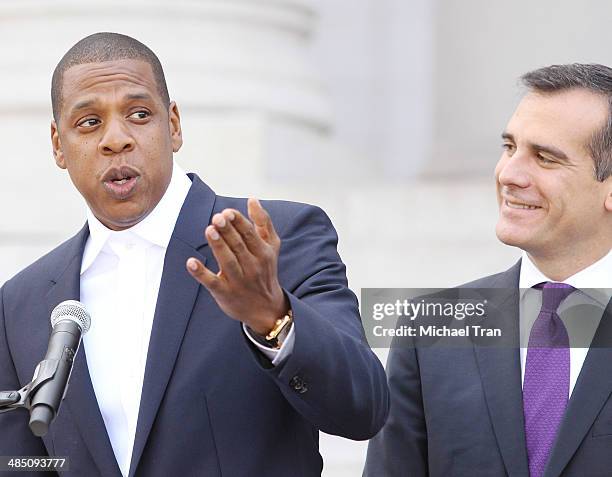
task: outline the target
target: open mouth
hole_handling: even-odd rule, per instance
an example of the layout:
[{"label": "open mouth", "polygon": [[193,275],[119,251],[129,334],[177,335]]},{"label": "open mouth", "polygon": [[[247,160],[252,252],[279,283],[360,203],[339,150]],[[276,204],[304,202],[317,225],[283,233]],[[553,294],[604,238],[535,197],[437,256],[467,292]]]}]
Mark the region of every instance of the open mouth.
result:
[{"label": "open mouth", "polygon": [[129,197],[133,192],[140,177],[136,170],[129,166],[111,168],[103,177],[102,181],[107,192],[114,198],[118,200],[123,200]]}]

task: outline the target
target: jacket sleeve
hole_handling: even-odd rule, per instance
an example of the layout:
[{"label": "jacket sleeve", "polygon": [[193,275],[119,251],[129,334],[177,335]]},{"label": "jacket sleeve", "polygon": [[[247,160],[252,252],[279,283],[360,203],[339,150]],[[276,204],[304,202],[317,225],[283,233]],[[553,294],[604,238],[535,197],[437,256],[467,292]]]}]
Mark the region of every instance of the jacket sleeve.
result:
[{"label": "jacket sleeve", "polygon": [[278,268],[280,282],[290,303],[294,318],[295,340],[291,355],[275,368],[257,352],[258,360],[267,373],[276,381],[281,391],[291,405],[315,427],[327,433],[359,440],[370,438],[378,432],[386,420],[389,404],[388,391],[384,369],[366,341],[359,313],[357,299],[348,287],[345,268],[337,252],[337,235],[329,219],[321,209],[311,206],[301,205],[298,210],[294,210],[280,231],[281,245]]},{"label": "jacket sleeve", "polygon": [[[42,440],[38,437],[34,436],[28,426],[29,414],[26,409],[19,409],[0,414],[0,456],[44,456],[48,455]],[[16,372],[10,352],[6,331],[4,308],[4,286],[0,290],[0,391],[8,391],[17,390],[27,383],[20,384]],[[37,475],[39,473],[19,472],[22,476]],[[0,472],[0,476],[16,474],[13,472]],[[51,475],[58,475],[55,473],[47,473]]]},{"label": "jacket sleeve", "polygon": [[391,400],[391,405],[389,417],[383,429],[369,443],[364,473],[364,477],[376,477],[380,476],[391,477],[428,477],[427,432],[422,397],[417,350],[413,347],[393,343],[387,362],[387,370]]}]

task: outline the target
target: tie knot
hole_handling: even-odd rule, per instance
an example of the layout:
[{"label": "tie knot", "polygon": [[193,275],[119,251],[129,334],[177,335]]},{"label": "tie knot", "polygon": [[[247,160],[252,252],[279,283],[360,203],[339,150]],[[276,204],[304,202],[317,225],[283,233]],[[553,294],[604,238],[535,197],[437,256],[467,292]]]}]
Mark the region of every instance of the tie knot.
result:
[{"label": "tie knot", "polygon": [[571,294],[576,289],[570,285],[564,283],[550,282],[542,282],[534,287],[542,290],[542,311],[547,311],[552,313],[556,312],[561,302]]}]

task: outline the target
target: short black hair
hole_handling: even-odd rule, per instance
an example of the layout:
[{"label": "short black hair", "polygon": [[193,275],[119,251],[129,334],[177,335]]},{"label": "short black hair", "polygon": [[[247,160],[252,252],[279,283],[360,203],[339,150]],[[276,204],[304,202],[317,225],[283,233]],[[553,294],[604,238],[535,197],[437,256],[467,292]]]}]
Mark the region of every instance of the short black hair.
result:
[{"label": "short black hair", "polygon": [[575,64],[553,65],[541,68],[524,74],[521,78],[522,83],[531,91],[543,93],[550,93],[577,88],[585,89],[601,95],[608,100],[608,117],[603,127],[595,132],[587,145],[594,162],[595,176],[598,181],[602,182],[612,175],[612,68],[599,64],[587,64],[573,63]]},{"label": "short black hair", "polygon": [[51,96],[53,116],[57,123],[63,102],[62,91],[62,84],[65,71],[74,66],[89,63],[94,63],[127,59],[134,59],[146,62],[151,66],[159,93],[165,105],[169,106],[170,102],[165,76],[160,61],[153,51],[137,40],[126,35],[110,32],[99,32],[86,37],[80,40],[66,52],[55,68],[52,79]]}]

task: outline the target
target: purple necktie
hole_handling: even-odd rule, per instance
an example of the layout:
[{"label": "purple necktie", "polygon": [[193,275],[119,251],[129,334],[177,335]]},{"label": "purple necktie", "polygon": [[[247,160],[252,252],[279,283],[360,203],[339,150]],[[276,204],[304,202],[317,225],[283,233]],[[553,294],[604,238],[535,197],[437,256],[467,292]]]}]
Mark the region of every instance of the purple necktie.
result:
[{"label": "purple necktie", "polygon": [[542,290],[542,308],[530,332],[523,386],[523,399],[527,450],[531,477],[542,477],[545,468],[568,402],[570,367],[569,339],[566,329],[557,312],[560,303],[575,290],[570,284],[546,282],[535,286]]}]

